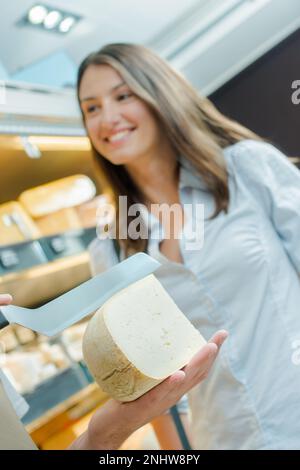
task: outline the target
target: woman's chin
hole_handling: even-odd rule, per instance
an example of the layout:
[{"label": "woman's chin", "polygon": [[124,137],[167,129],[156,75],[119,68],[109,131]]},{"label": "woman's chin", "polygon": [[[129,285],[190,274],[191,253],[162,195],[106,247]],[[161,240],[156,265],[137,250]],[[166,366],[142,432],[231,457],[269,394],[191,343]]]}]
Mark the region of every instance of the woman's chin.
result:
[{"label": "woman's chin", "polygon": [[120,165],[129,165],[134,162],[137,158],[137,157],[131,154],[132,155],[125,154],[121,155],[123,154],[116,155],[116,154],[107,159],[111,162],[111,163],[117,166]]}]

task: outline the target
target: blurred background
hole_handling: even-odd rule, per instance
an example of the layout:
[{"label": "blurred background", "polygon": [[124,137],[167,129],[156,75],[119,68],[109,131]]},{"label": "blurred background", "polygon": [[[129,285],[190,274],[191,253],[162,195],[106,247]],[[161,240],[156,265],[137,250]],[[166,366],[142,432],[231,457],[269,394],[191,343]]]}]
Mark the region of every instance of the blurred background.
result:
[{"label": "blurred background", "polygon": [[[101,175],[95,169],[89,143],[82,125],[75,94],[76,72],[81,60],[89,53],[110,42],[131,42],[144,44],[157,52],[183,73],[201,93],[209,97],[222,112],[239,121],[276,145],[300,168],[299,116],[300,105],[291,100],[300,76],[300,0],[113,0],[106,2],[95,0],[48,0],[44,3],[31,0],[12,0],[1,5],[0,31],[0,293],[11,292],[15,304],[28,307],[39,306],[89,278],[90,274],[87,247],[95,236],[96,210],[110,198],[110,189],[101,183]],[[0,331],[0,364],[18,390],[30,403],[30,410],[23,420],[38,446],[45,449],[64,448],[85,428],[91,412],[107,398],[93,382],[82,359],[81,340],[87,322],[82,322],[49,339],[18,326],[10,326]],[[143,444],[144,448],[158,446],[153,438]],[[149,433],[141,430],[138,440],[149,439]]]}]

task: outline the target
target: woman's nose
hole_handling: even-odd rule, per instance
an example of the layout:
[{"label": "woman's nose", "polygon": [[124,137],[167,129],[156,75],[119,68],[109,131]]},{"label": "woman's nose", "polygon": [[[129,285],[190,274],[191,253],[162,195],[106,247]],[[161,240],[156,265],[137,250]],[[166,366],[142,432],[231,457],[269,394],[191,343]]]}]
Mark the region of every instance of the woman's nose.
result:
[{"label": "woman's nose", "polygon": [[119,114],[114,106],[110,105],[107,105],[102,107],[101,118],[101,127],[105,128],[106,129],[111,127],[118,123],[119,119]]}]

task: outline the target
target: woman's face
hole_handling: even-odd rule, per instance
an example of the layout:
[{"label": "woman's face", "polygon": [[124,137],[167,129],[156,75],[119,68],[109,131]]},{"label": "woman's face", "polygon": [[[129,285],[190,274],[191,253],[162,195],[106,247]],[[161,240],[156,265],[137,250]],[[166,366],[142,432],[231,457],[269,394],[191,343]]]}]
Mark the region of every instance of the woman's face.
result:
[{"label": "woman's face", "polygon": [[138,158],[156,153],[162,143],[162,137],[156,120],[145,102],[133,94],[118,72],[108,65],[90,65],[84,73],[81,83],[79,93],[80,104],[84,115],[85,125],[89,136],[96,150],[113,164],[129,164]]}]

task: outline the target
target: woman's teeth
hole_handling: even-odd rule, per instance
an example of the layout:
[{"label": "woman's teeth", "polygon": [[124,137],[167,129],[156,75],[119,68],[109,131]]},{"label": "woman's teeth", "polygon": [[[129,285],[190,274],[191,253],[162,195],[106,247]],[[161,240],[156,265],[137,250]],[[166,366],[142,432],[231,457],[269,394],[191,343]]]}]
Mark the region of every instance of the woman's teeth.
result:
[{"label": "woman's teeth", "polygon": [[130,130],[125,130],[127,131],[122,131],[117,133],[110,137],[109,138],[108,140],[111,142],[115,142],[120,140],[126,136],[130,132],[132,131]]}]

